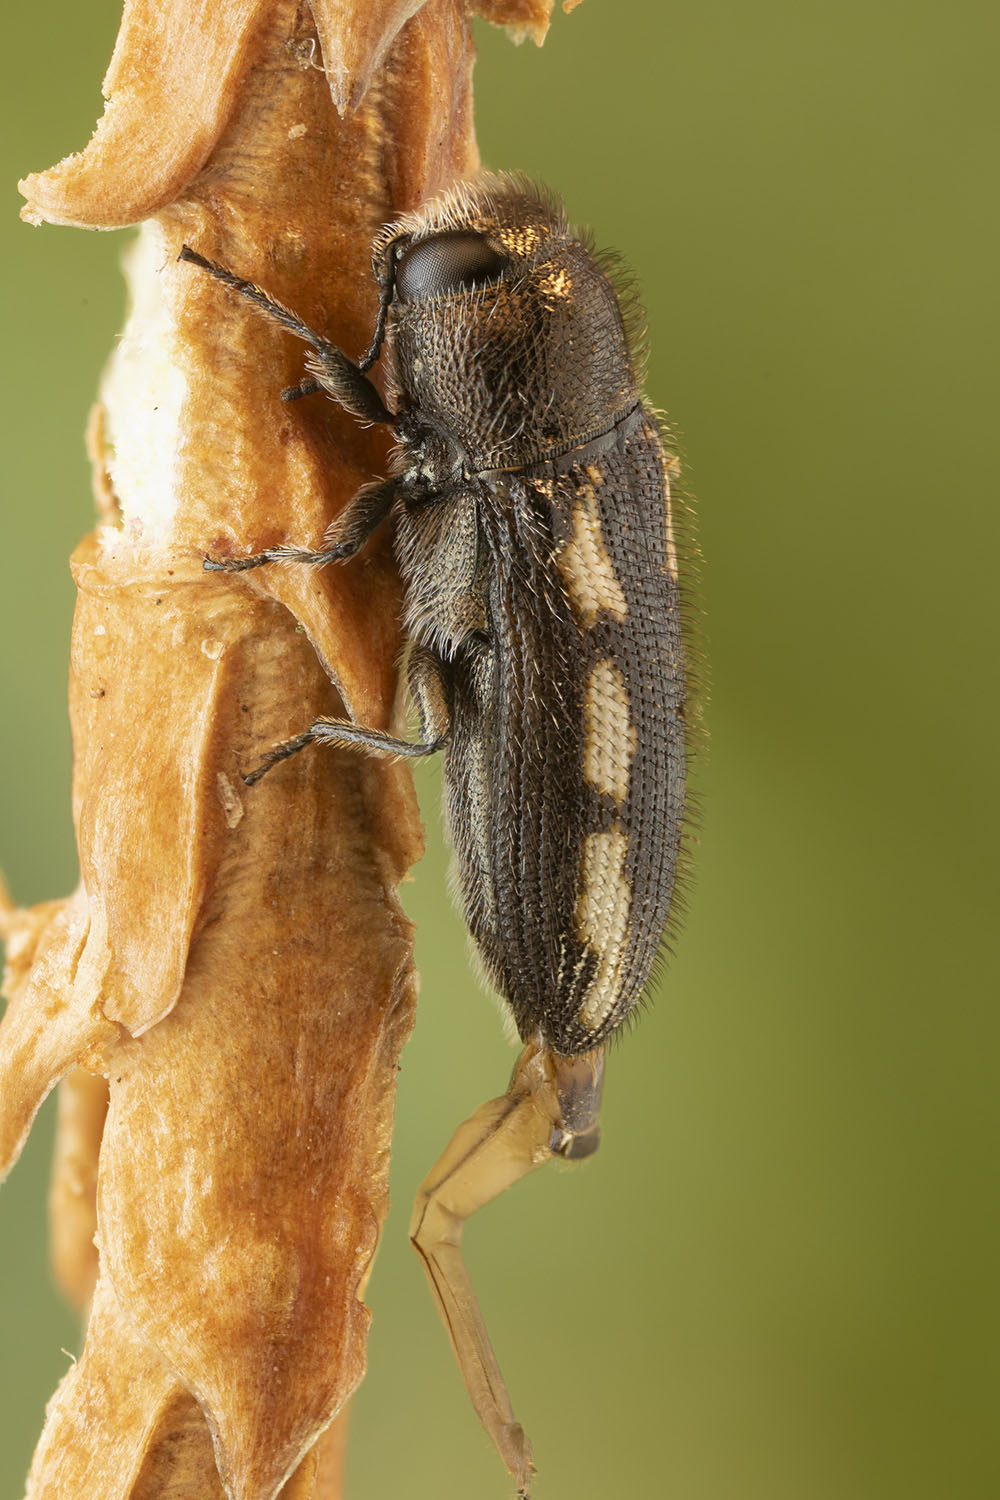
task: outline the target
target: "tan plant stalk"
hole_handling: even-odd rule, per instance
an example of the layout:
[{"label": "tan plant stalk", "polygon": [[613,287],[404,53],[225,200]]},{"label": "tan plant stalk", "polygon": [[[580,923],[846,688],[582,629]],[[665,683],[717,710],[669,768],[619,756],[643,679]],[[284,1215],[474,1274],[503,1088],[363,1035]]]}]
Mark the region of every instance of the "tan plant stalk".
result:
[{"label": "tan plant stalk", "polygon": [[240,774],[322,712],[387,728],[395,702],[400,588],[387,540],[346,569],[277,568],[239,576],[204,573],[205,552],[254,551],[287,541],[315,546],[355,489],[385,469],[387,443],[320,397],[282,407],[276,394],[302,376],[302,348],[176,257],[183,242],[260,283],[355,355],[366,347],[375,309],[368,250],[378,227],[478,166],[471,119],[470,8],[541,40],[552,0],[230,0],[129,0],[105,85],[108,109],[87,149],[24,183],[26,219],[98,228],[143,222],[128,264],[132,312],[104,382],[90,437],[101,523],[72,559],[79,597],[73,633],[70,697],[81,886],[72,897],[25,911],[0,903],[8,949],[7,1010],[0,1032],[0,1171],[13,1164],[44,1095],[64,1079],[52,1206],[55,1262],[63,1286],[81,1305],[94,1295],[84,1351],[52,1399],[27,1486],[30,1500],[333,1499],[340,1494],[344,1404],[363,1373],[368,1315],[362,1299],[386,1205],[394,1078],[415,1005],[410,931],[394,891],[422,845],[409,772],[341,750],[299,755],[248,792]]}]

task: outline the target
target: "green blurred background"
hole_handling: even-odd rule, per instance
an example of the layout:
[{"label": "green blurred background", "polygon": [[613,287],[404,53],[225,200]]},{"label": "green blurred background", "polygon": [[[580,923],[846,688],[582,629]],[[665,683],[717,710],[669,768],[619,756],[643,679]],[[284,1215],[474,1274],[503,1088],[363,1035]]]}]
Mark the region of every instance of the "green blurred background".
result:
[{"label": "green blurred background", "polygon": [[[610,1068],[604,1147],[590,1166],[541,1173],[473,1222],[468,1254],[519,1413],[536,1442],[538,1500],[980,1500],[1000,1495],[996,1174],[996,683],[993,578],[998,545],[993,359],[997,338],[996,5],[855,0],[828,7],[783,0],[628,3],[587,0],[536,51],[482,27],[478,115],[485,161],[538,174],[638,270],[652,328],[651,393],[682,431],[705,557],[702,591],[712,656],[711,749],[701,773],[705,812],[690,918],[657,1002]],[[15,179],[83,146],[100,111],[99,85],[118,24],[114,0],[8,12],[0,132],[4,331],[0,863],[24,903],[66,892],[74,881],[64,680],[73,596],[65,558],[92,518],[81,433],[99,370],[121,321],[120,237],[19,225]],[[401,1074],[392,1214],[368,1297],[375,1311],[369,1376],[355,1404],[351,1500],[507,1496],[506,1480],[467,1403],[405,1232],[412,1192],[460,1118],[503,1086],[511,1060],[492,1004],[469,977],[462,926],[446,898],[434,772],[420,776],[432,847],[407,896],[420,928],[422,1007]],[[0,1200],[0,1500],[17,1500],[44,1409],[79,1335],[47,1280],[43,1209],[52,1115],[47,1109]]]}]

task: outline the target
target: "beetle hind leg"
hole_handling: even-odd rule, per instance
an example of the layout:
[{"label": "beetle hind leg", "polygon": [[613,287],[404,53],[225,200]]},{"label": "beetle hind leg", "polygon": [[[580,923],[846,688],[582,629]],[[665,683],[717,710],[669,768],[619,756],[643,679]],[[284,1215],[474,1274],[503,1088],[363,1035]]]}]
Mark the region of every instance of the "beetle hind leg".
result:
[{"label": "beetle hind leg", "polygon": [[432,755],[443,749],[448,742],[450,730],[450,715],[447,694],[437,661],[427,648],[415,647],[410,655],[408,674],[410,692],[418,712],[421,734],[420,741],[412,742],[345,720],[321,717],[300,734],[276,747],[266,755],[258,767],[243,778],[245,785],[253,786],[277,764],[295,755],[310,745],[320,743],[354,746],[378,756],[416,758]]},{"label": "beetle hind leg", "polygon": [[554,1155],[579,1158],[596,1150],[603,1063],[602,1049],[574,1058],[558,1057],[543,1047],[529,1045],[520,1056],[506,1094],[481,1106],[470,1119],[463,1123],[417,1193],[409,1236],[422,1261],[473,1406],[516,1483],[519,1500],[527,1500],[534,1469],[530,1444],[515,1415],[461,1252],[460,1243],[465,1220]]}]

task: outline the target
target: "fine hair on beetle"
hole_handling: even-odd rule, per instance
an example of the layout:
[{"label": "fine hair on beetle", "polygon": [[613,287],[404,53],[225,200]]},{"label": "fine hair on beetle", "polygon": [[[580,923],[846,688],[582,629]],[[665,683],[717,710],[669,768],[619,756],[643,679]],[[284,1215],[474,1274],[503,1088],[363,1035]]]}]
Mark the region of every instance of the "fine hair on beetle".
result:
[{"label": "fine hair on beetle", "polygon": [[[679,463],[670,428],[642,397],[646,320],[618,261],[572,231],[560,200],[519,176],[483,176],[396,220],[372,247],[377,307],[370,346],[356,362],[256,285],[185,247],[182,253],[308,345],[307,378],[283,394],[288,401],[322,391],[361,421],[388,425],[397,441],[387,476],[356,493],[318,546],[307,539],[244,556],[206,558],[210,572],[239,572],[273,563],[316,565],[348,561],[388,522],[404,586],[405,674],[419,729],[413,742],[346,720],[319,718],[244,777],[248,784],[309,745],[325,742],[397,758],[443,753],[445,807],[461,904],[486,976],[508,1007],[525,1046],[506,1095],[467,1121],[423,1186],[411,1232],[452,1338],[472,1400],[524,1496],[533,1470],[529,1445],[514,1417],[454,1239],[467,1215],[551,1154],[579,1158],[596,1148],[604,1047],[634,1015],[677,919],[692,813],[686,770],[698,731],[691,705],[698,651],[689,590],[695,555],[688,505],[675,493]],[[382,359],[385,397],[368,376]]]}]

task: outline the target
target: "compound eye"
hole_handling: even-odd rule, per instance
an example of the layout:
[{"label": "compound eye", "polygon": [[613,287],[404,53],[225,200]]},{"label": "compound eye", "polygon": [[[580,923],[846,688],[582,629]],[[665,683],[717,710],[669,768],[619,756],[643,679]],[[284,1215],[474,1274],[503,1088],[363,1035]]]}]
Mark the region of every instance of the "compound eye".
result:
[{"label": "compound eye", "polygon": [[396,294],[402,302],[413,301],[476,287],[497,279],[510,262],[491,249],[480,235],[465,231],[453,231],[437,235],[412,247],[405,252],[397,266],[395,284]]}]

